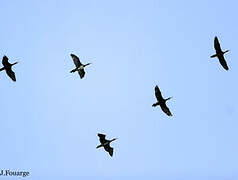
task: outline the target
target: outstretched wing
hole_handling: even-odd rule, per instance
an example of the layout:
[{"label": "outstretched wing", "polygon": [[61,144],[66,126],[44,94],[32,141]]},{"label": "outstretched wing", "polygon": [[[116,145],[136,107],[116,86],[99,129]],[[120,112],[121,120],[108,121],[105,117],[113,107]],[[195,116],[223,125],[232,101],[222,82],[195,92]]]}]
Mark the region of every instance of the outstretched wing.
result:
[{"label": "outstretched wing", "polygon": [[214,47],[216,51],[217,52],[221,52],[222,51],[220,45],[219,41],[217,37],[218,36],[215,36],[214,41]]},{"label": "outstretched wing", "polygon": [[9,77],[14,81],[16,81],[15,73],[11,70],[11,67],[10,69],[6,69],[6,72]]},{"label": "outstretched wing", "polygon": [[156,84],[155,89],[155,95],[158,101],[161,101],[159,100],[163,97],[162,96],[161,92],[158,86]]},{"label": "outstretched wing", "polygon": [[223,55],[219,56],[218,57],[219,61],[221,65],[222,65],[225,70],[229,70],[228,66],[225,59]]},{"label": "outstretched wing", "polygon": [[76,67],[80,67],[82,64],[80,61],[80,60],[76,55],[72,54],[70,54],[73,60]]},{"label": "outstretched wing", "polygon": [[80,69],[79,71],[78,69],[78,74],[79,74],[81,79],[85,76],[85,72],[84,69]]},{"label": "outstretched wing", "polygon": [[105,135],[106,137],[106,135],[98,133],[100,143],[102,144],[106,143]]},{"label": "outstretched wing", "polygon": [[4,66],[10,66],[10,63],[8,61],[8,57],[6,56],[4,56],[2,60],[3,67]]},{"label": "outstretched wing", "polygon": [[172,114],[169,109],[166,105],[166,104],[162,106],[161,107],[162,111],[168,115],[168,116],[172,116]]},{"label": "outstretched wing", "polygon": [[109,146],[111,145],[108,144],[104,146],[105,151],[106,151],[111,155],[109,156],[113,156],[113,148]]}]

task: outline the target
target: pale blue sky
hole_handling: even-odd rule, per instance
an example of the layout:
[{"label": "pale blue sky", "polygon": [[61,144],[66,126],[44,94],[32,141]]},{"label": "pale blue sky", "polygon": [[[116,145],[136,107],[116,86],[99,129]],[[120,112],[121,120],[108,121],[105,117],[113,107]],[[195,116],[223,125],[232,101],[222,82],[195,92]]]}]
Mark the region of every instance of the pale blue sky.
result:
[{"label": "pale blue sky", "polygon": [[[234,0],[203,0],[195,1],[183,0],[179,1],[165,0],[98,1],[94,0],[83,1],[77,0],[1,0],[0,5],[0,56],[7,55],[11,62],[20,61],[14,68],[17,76],[17,83],[12,82],[4,72],[0,72],[1,94],[0,106],[1,110],[0,152],[1,156],[0,169],[27,170],[32,174],[26,179],[33,180],[97,179],[108,180],[130,179],[193,180],[238,180],[238,122],[237,87],[238,67],[237,41],[238,24],[236,19],[238,2]],[[154,94],[154,87],[157,83],[165,97],[174,96],[168,103],[174,117],[168,117],[158,108],[154,109],[150,106],[156,101]],[[213,41],[215,34],[219,38],[222,48],[232,50],[225,55],[230,69],[227,73],[219,64],[217,59],[209,59],[210,55],[214,54]],[[108,138],[120,138],[111,144],[115,148],[113,159],[102,149],[96,149],[98,142],[97,132],[106,133]],[[84,63],[93,62],[86,69],[86,76],[82,81],[77,74],[68,73],[74,66],[69,53],[76,53]]]}]

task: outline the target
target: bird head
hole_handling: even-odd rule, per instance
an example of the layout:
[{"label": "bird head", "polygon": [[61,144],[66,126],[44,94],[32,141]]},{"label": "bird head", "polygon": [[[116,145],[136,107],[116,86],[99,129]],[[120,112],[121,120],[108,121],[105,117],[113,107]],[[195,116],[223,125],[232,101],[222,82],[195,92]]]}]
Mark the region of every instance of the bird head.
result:
[{"label": "bird head", "polygon": [[159,102],[152,104],[152,107],[155,107],[159,105]]},{"label": "bird head", "polygon": [[172,99],[174,97],[168,97],[170,98],[165,99],[165,101]]},{"label": "bird head", "polygon": [[11,65],[14,65],[18,63],[19,62],[16,62]]},{"label": "bird head", "polygon": [[227,50],[222,53],[224,54],[230,51],[231,50]]},{"label": "bird head", "polygon": [[84,66],[85,67],[93,63],[88,63],[82,66]]},{"label": "bird head", "polygon": [[119,138],[113,138],[111,141],[111,142],[117,140]]}]

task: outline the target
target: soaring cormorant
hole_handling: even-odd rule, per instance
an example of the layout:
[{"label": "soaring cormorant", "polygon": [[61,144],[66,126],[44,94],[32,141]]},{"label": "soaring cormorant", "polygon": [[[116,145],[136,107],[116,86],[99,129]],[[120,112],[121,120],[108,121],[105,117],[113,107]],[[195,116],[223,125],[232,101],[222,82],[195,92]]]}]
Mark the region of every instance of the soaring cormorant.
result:
[{"label": "soaring cormorant", "polygon": [[227,65],[226,61],[224,57],[224,54],[228,52],[230,50],[227,50],[223,52],[220,46],[220,44],[218,39],[215,35],[214,42],[214,47],[216,51],[216,54],[212,55],[211,58],[218,57],[220,63],[223,67],[226,71],[227,70],[229,69]]},{"label": "soaring cormorant", "polygon": [[168,116],[172,116],[172,115],[169,109],[166,105],[166,101],[172,98],[173,97],[170,97],[166,99],[163,98],[160,90],[158,86],[156,84],[155,89],[155,95],[157,99],[157,100],[158,101],[151,106],[155,107],[159,105],[160,105],[161,108],[163,112],[167,114]]},{"label": "soaring cormorant", "polygon": [[101,144],[96,147],[97,148],[104,147],[105,151],[106,151],[111,155],[109,156],[113,156],[113,149],[114,148],[110,147],[110,143],[118,138],[115,138],[111,140],[109,140],[105,139],[105,137],[106,135],[98,133],[99,139],[99,140]]},{"label": "soaring cormorant", "polygon": [[80,76],[81,80],[83,78],[85,74],[84,67],[85,67],[91,64],[92,63],[89,63],[85,64],[85,65],[81,63],[79,58],[75,55],[74,54],[70,54],[73,60],[76,67],[76,68],[70,71],[72,73],[77,71]]},{"label": "soaring cormorant", "polygon": [[0,68],[0,71],[5,70],[8,76],[14,81],[16,81],[15,73],[12,71],[12,66],[18,63],[19,62],[16,62],[12,64],[8,62],[8,57],[7,56],[3,56],[2,62],[3,66],[4,67]]}]

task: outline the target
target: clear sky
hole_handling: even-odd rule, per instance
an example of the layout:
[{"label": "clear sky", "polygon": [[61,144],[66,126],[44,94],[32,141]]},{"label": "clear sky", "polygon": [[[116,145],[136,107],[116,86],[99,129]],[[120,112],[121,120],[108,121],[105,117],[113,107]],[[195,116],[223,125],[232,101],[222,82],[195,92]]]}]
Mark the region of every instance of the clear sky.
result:
[{"label": "clear sky", "polygon": [[[238,71],[238,50],[236,42],[238,38],[237,8],[238,4],[237,0],[195,0],[172,0],[122,0],[118,1],[76,0],[1,0],[0,5],[0,56],[7,55],[11,62],[19,61],[13,68],[18,79],[15,84],[4,72],[0,72],[1,96],[0,105],[1,109],[0,152],[1,156],[0,169],[23,170],[30,171],[29,180],[66,180],[92,180],[96,179],[109,180],[153,179],[170,180],[238,180],[238,117],[238,87],[237,83]],[[164,97],[174,96],[167,104],[174,116],[169,118],[160,109],[150,106],[155,102],[154,87],[157,83]],[[231,49],[225,56],[230,69],[227,73],[219,64],[218,60],[209,58],[215,51],[213,47],[214,36],[218,36],[223,50]],[[78,75],[69,73],[74,67],[69,53],[77,54],[83,63],[92,62],[86,69],[86,77],[81,80]],[[112,143],[114,154],[112,158],[102,149],[95,149],[99,143],[97,135],[98,132],[107,134],[108,138],[120,138]]]}]

